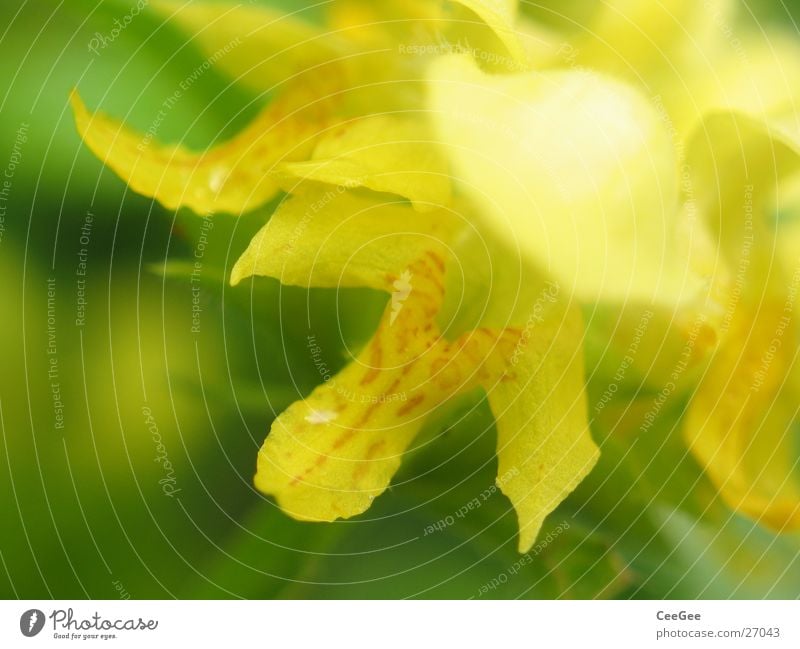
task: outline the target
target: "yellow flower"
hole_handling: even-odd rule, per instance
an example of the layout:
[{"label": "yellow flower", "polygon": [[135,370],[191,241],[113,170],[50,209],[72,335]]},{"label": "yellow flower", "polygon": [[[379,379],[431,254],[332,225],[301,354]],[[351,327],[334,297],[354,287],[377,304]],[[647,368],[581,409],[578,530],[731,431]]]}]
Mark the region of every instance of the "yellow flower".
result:
[{"label": "yellow flower", "polygon": [[[795,94],[800,84],[800,44],[779,30],[768,33],[739,19],[730,0],[695,2],[676,0],[655,5],[618,0],[597,11],[586,34],[554,56],[567,57],[571,65],[586,65],[622,76],[652,97],[672,135],[678,157],[681,194],[677,221],[688,271],[706,283],[706,289],[671,313],[662,312],[646,338],[646,351],[635,361],[642,373],[637,377],[658,391],[656,401],[669,390],[689,394],[690,402],[682,428],[690,449],[730,507],[777,531],[800,529],[800,478],[798,466],[796,353],[799,339],[795,322],[798,273],[796,225],[779,215],[791,204],[800,140]],[[614,316],[615,328],[621,321],[628,332],[641,319],[642,307],[637,304]],[[617,337],[626,346],[631,335]]]},{"label": "yellow flower", "polygon": [[[697,3],[671,1],[671,18],[700,31],[662,30],[664,8],[617,0],[593,17],[592,37],[566,49],[558,31],[521,16],[515,0],[388,1],[382,3],[342,0],[329,7],[324,26],[259,7],[158,3],[155,7],[187,30],[223,71],[271,99],[257,119],[233,140],[202,153],[155,144],[102,115],[90,115],[75,94],[72,99],[78,127],[86,143],[135,190],[174,208],[240,214],[287,194],[231,271],[232,284],[257,275],[304,287],[370,287],[391,295],[376,333],[350,365],[277,417],[259,454],[255,484],[297,519],[327,521],[361,514],[386,489],[425,418],[463,392],[483,389],[497,423],[498,484],[519,515],[521,552],[531,547],[544,519],[591,470],[599,453],[589,434],[584,383],[581,304],[651,305],[665,315],[670,336],[686,337],[669,324],[702,311],[709,284],[715,296],[728,290],[725,272],[708,278],[704,264],[717,259],[713,245],[695,245],[696,225],[679,188],[687,132],[712,107],[741,108],[727,93],[740,77],[731,72],[720,94],[706,93],[690,68],[672,68],[661,60],[663,47],[688,66],[693,34],[702,36],[700,52],[715,56],[726,47],[715,38],[718,18],[698,14]],[[769,508],[770,478],[787,467],[781,453],[768,477],[742,472],[737,461],[753,415],[738,420],[736,448],[719,458],[711,452],[731,423],[721,414],[705,416],[732,361],[724,350],[724,336],[746,325],[746,319],[725,333],[715,319],[700,361],[722,340],[686,421],[689,444],[732,505],[758,518]],[[699,176],[709,223],[734,209],[731,202],[713,204],[716,190],[738,180]],[[689,148],[697,170],[714,170],[698,135]],[[689,110],[673,71],[691,81],[686,92],[710,96]],[[758,156],[778,136],[752,126]],[[763,83],[771,111],[786,95],[775,91],[774,77]],[[788,512],[797,498],[788,486],[780,498],[780,512]],[[759,89],[766,66],[759,60],[749,75]],[[769,331],[778,312],[769,308],[764,323]],[[715,119],[739,124],[736,112]],[[624,61],[642,65],[638,70],[619,69]],[[608,37],[624,49],[608,52]],[[759,458],[769,452],[758,440]]]},{"label": "yellow flower", "polygon": [[729,506],[777,531],[800,529],[800,477],[798,473],[798,441],[796,431],[800,398],[800,374],[798,366],[797,290],[800,283],[800,253],[797,225],[773,219],[782,192],[787,190],[786,179],[800,171],[800,124],[794,118],[785,122],[757,118],[728,110],[707,117],[690,142],[691,160],[702,182],[701,207],[720,243],[721,253],[729,268],[725,278],[726,290],[720,325],[720,343],[691,400],[684,431],[690,447]]}]

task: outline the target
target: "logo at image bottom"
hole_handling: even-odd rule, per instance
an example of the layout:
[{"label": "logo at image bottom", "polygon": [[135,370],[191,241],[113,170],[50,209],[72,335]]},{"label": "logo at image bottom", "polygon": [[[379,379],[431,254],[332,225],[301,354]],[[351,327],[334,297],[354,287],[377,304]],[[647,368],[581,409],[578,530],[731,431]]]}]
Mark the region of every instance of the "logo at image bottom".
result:
[{"label": "logo at image bottom", "polygon": [[20,618],[20,629],[23,635],[27,637],[31,637],[35,636],[43,629],[45,622],[45,615],[41,610],[35,609],[30,609],[22,614]]}]

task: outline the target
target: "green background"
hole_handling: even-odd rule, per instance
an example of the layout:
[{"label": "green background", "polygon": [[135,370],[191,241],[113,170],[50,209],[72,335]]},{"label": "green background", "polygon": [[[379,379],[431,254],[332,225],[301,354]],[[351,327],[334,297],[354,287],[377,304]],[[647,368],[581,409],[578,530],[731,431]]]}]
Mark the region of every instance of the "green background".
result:
[{"label": "green background", "polygon": [[[266,279],[231,290],[225,279],[234,261],[270,213],[269,206],[241,218],[215,217],[202,261],[200,333],[192,333],[192,290],[185,271],[196,250],[204,221],[185,211],[172,212],[132,192],[79,142],[68,105],[68,94],[76,85],[87,103],[146,131],[162,102],[204,59],[188,40],[146,10],[97,55],[86,48],[95,31],[106,35],[133,3],[83,0],[21,2],[4,0],[0,25],[0,122],[2,130],[0,165],[11,159],[19,127],[28,128],[11,184],[0,250],[0,596],[6,598],[150,598],[649,597],[800,597],[800,537],[774,536],[731,513],[721,504],[685,450],[677,426],[684,403],[675,403],[648,435],[636,440],[610,438],[595,430],[604,454],[593,474],[545,523],[539,545],[523,560],[516,552],[516,523],[508,501],[497,493],[463,518],[455,513],[495,482],[494,423],[479,394],[460,403],[456,412],[431,422],[390,488],[364,516],[331,524],[296,523],[251,486],[257,451],[275,414],[320,382],[305,340],[315,334],[330,367],[343,367],[348,351],[366,340],[380,314],[386,298],[367,291],[292,290]],[[159,129],[159,138],[202,148],[231,135],[256,113],[263,100],[233,86],[212,67],[182,96]],[[65,427],[56,429],[49,369],[47,280],[55,279],[55,343]],[[87,247],[86,324],[75,325],[79,251]],[[761,20],[794,28],[788,10],[780,2],[752,4]],[[167,453],[177,493],[166,496],[159,482],[168,474],[155,457]],[[87,212],[95,215],[88,246],[79,241]],[[142,409],[149,408],[164,448],[159,449]]]}]

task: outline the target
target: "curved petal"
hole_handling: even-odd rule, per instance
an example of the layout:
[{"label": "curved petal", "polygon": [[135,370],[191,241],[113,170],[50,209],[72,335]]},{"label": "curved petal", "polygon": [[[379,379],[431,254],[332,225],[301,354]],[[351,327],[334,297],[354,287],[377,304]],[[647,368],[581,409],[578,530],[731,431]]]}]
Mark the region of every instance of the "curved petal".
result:
[{"label": "curved petal", "polygon": [[692,399],[684,426],[686,439],[691,450],[729,507],[777,531],[800,530],[800,447],[798,435],[798,410],[800,406],[800,373],[797,364],[798,338],[796,328],[783,303],[770,301],[760,304],[745,304],[731,323],[727,343],[720,349]]},{"label": "curved petal", "polygon": [[733,0],[665,0],[654,4],[634,0],[611,0],[603,3],[589,23],[585,35],[574,45],[565,47],[561,52],[565,63],[583,65],[619,76],[634,84],[665,109],[665,117],[676,131],[677,139],[682,138],[707,111],[727,108],[769,114],[788,107],[795,97],[800,79],[800,47],[793,36],[772,28],[767,35],[753,17],[738,11]]},{"label": "curved petal", "polygon": [[741,285],[746,278],[757,283],[771,275],[782,281],[779,263],[774,269],[772,261],[780,228],[769,215],[780,196],[780,185],[800,168],[800,125],[793,119],[767,121],[735,111],[723,111],[708,115],[698,126],[689,142],[687,160],[693,172],[693,184],[696,189],[697,206],[714,235],[731,268],[740,269],[742,265],[753,266],[746,276],[738,278]]},{"label": "curved petal", "polygon": [[514,27],[518,10],[518,0],[451,0],[451,1],[468,9],[478,16],[489,28],[505,47],[511,56],[513,64],[519,68],[524,69],[528,65],[527,54]]},{"label": "curved petal", "polygon": [[[591,469],[598,453],[588,434],[581,357],[581,322],[576,310],[561,318],[537,309],[535,325],[473,329],[449,341],[442,336],[436,320],[443,302],[450,235],[439,213],[421,215],[406,205],[388,205],[351,192],[322,194],[316,186],[287,199],[234,268],[233,282],[254,273],[305,286],[368,286],[392,293],[378,330],[356,360],[277,418],[259,456],[256,486],[276,498],[289,515],[306,520],[328,520],[355,515],[367,509],[374,498],[386,489],[406,450],[429,413],[459,393],[483,386],[497,419],[500,468],[498,483],[518,510],[521,530],[520,549],[531,546],[543,519]],[[502,315],[491,308],[494,321],[520,323],[520,314]],[[550,307],[557,299],[552,295],[544,301]],[[463,252],[459,259],[471,263]]]},{"label": "curved petal", "polygon": [[374,115],[342,124],[322,135],[317,143],[310,160],[283,164],[280,171],[293,177],[349,187],[365,187],[375,191],[396,194],[409,199],[418,210],[423,211],[449,205],[451,197],[450,182],[446,164],[420,118],[389,115]]},{"label": "curved petal", "polygon": [[725,337],[691,402],[683,430],[689,447],[727,503],[736,510],[776,530],[800,529],[800,448],[797,436],[800,377],[796,363],[800,338],[794,321],[797,313],[796,295],[799,272],[797,250],[786,251],[776,243],[784,237],[785,224],[770,217],[776,203],[780,206],[782,183],[800,170],[800,129],[793,119],[781,124],[727,111],[706,117],[691,141],[689,154],[699,187],[704,189],[697,197],[703,213],[719,241],[720,248],[734,277],[726,302],[722,330]]},{"label": "curved petal", "polygon": [[71,103],[79,133],[89,148],[136,192],[155,199],[171,210],[185,206],[200,214],[223,212],[238,214],[255,208],[273,198],[280,189],[270,174],[280,161],[305,157],[309,154],[320,121],[324,119],[323,107],[312,100],[304,105],[304,95],[293,94],[289,100],[279,100],[268,105],[257,118],[233,139],[205,152],[192,152],[179,145],[161,145],[153,143],[149,135],[137,133],[115,120],[100,113],[90,114],[77,93],[73,91]]},{"label": "curved petal", "polygon": [[730,25],[733,19],[734,5],[733,0],[708,0],[701,2],[690,0],[665,0],[655,3],[645,3],[634,0],[610,0],[599,5],[588,31],[592,49],[585,54],[594,58],[603,66],[630,73],[638,69],[645,78],[650,78],[668,68],[674,69],[675,73],[686,72],[691,56],[702,65],[709,46],[715,46],[724,39],[723,28]]},{"label": "curved petal", "polygon": [[348,191],[341,187],[321,190],[313,187],[301,189],[281,204],[269,221],[257,234],[235,265],[230,279],[233,285],[252,275],[275,277],[283,283],[301,286],[340,287],[364,286],[391,292],[398,275],[426,250],[439,249],[452,228],[450,215],[443,211],[421,214],[403,203],[387,203],[376,198]]},{"label": "curved petal", "polygon": [[[429,325],[441,298],[441,284],[438,276],[442,258],[432,252],[410,265],[398,280],[399,308],[388,307],[376,334],[357,359],[306,398],[293,404],[276,419],[259,454],[255,484],[260,491],[275,496],[282,508],[293,517],[305,520],[328,521],[353,516],[366,510],[374,498],[385,490],[400,464],[402,455],[419,430],[428,412],[449,396],[449,391],[442,388],[432,372],[432,362],[439,357],[436,331]],[[411,326],[421,333],[414,336]]]},{"label": "curved petal", "polygon": [[445,214],[420,214],[404,203],[383,203],[376,198],[308,183],[281,205],[232,270],[232,283],[252,275],[274,276],[284,283],[305,286],[368,286],[393,294],[375,335],[358,357],[340,373],[291,406],[276,419],[259,455],[255,484],[260,491],[275,496],[282,508],[297,519],[322,521],[353,516],[367,509],[375,497],[384,491],[428,413],[466,384],[471,368],[448,360],[454,355],[447,343],[441,340],[434,320],[442,300],[446,248],[441,239],[447,230]]},{"label": "curved petal", "polygon": [[487,388],[488,399],[495,415],[498,435],[498,485],[513,503],[518,516],[520,532],[519,552],[527,552],[535,541],[544,520],[588,474],[598,460],[599,452],[590,435],[587,413],[582,354],[583,327],[578,307],[571,307],[562,318],[544,317],[527,335],[523,334],[512,356],[512,366],[502,380]]},{"label": "curved petal", "polygon": [[[796,110],[800,99],[800,46],[795,35],[776,30],[765,33],[755,29],[751,32],[745,32],[737,49],[731,46],[713,62],[717,75],[714,84],[705,83],[707,95],[701,97],[703,103],[697,108],[705,112],[724,109],[736,110],[764,117],[773,117],[787,111]],[[698,86],[704,82],[698,79]]]},{"label": "curved petal", "polygon": [[[523,258],[476,228],[464,228],[451,247],[445,301],[439,319],[453,336],[463,331],[459,339],[474,339],[474,354],[500,356],[488,379],[482,383],[496,421],[498,466],[497,484],[513,503],[519,522],[519,550],[527,552],[535,540],[544,518],[582,481],[597,461],[598,451],[590,436],[587,414],[583,364],[584,334],[581,316],[575,303],[569,304],[559,284],[542,276]],[[471,330],[505,331],[493,353],[482,347]],[[519,332],[516,337],[508,338],[513,330]]]},{"label": "curved petal", "polygon": [[687,280],[686,270],[674,250],[677,189],[672,143],[654,108],[629,88],[612,80],[580,72],[550,72],[495,76],[483,74],[467,57],[445,57],[432,67],[429,77],[430,105],[439,136],[462,189],[482,207],[487,225],[513,249],[521,248],[526,256],[584,300],[677,300]]},{"label": "curved petal", "polygon": [[[302,11],[290,13],[256,3],[185,2],[181,0],[151,0],[150,5],[173,24],[191,36],[193,40],[208,57],[214,57],[217,67],[238,83],[242,83],[259,92],[270,91],[303,72],[320,68],[345,56],[349,49],[343,39],[323,27],[304,19]],[[224,50],[224,56],[217,56]]]},{"label": "curved petal", "polygon": [[501,369],[503,355],[518,335],[514,331],[494,334],[485,330],[450,344],[442,338],[434,322],[441,302],[443,290],[444,257],[430,248],[400,274],[378,330],[357,359],[306,398],[291,405],[274,423],[260,452],[255,483],[260,491],[275,496],[282,508],[293,517],[305,520],[327,521],[354,516],[368,509],[373,499],[385,490],[400,464],[402,455],[421,427],[428,414],[455,395],[494,378]]}]

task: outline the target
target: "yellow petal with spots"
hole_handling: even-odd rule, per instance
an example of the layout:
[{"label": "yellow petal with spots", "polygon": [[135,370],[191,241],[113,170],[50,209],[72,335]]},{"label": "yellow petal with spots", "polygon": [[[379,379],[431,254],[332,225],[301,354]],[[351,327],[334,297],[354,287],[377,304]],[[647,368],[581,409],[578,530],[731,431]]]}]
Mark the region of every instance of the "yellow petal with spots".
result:
[{"label": "yellow petal with spots", "polygon": [[339,287],[363,286],[390,291],[398,273],[405,269],[426,250],[439,248],[453,230],[453,216],[443,211],[422,214],[402,202],[388,203],[377,198],[345,190],[341,187],[320,189],[312,183],[283,202],[268,222],[253,239],[234,267],[231,278],[232,285],[251,275],[275,277],[285,284],[302,286]]},{"label": "yellow petal with spots", "polygon": [[[256,484],[261,491],[275,496],[286,513],[303,520],[332,520],[362,513],[386,487],[427,416],[457,394],[483,386],[498,423],[499,485],[511,499],[520,517],[522,551],[532,545],[542,521],[591,469],[598,453],[588,434],[581,359],[581,321],[575,310],[560,318],[537,309],[535,327],[523,330],[522,326],[473,329],[450,340],[442,336],[437,320],[443,301],[450,236],[427,215],[423,216],[404,205],[387,205],[357,194],[331,192],[327,202],[314,211],[313,205],[326,195],[313,188],[285,201],[233,270],[234,282],[250,274],[269,275],[288,283],[309,286],[368,286],[392,293],[376,334],[356,359],[336,376],[293,405],[276,419],[259,456]],[[554,296],[543,301],[550,306],[557,300]]]},{"label": "yellow petal with spots", "polygon": [[675,214],[677,210],[677,184],[672,144],[656,110],[632,89],[611,79],[579,72],[537,72],[503,75],[484,75],[469,58],[453,56],[440,59],[429,72],[430,110],[457,183],[482,209],[487,225],[513,250],[518,250],[582,299],[677,301],[691,280],[675,252]]},{"label": "yellow petal with spots", "polygon": [[443,339],[434,322],[443,296],[444,257],[430,249],[404,269],[397,270],[392,299],[372,340],[351,364],[304,399],[293,404],[276,419],[259,454],[255,485],[263,492],[274,496],[287,514],[302,520],[327,521],[350,517],[365,511],[385,489],[399,466],[403,454],[430,413],[457,394],[500,379],[503,368],[519,332],[478,330],[451,343]]},{"label": "yellow petal with spots", "polygon": [[281,161],[306,157],[313,146],[313,138],[324,118],[323,105],[308,97],[310,103],[305,103],[302,95],[293,94],[290,98],[273,102],[250,124],[230,141],[203,152],[193,152],[180,145],[162,145],[152,142],[149,137],[131,130],[115,120],[100,113],[91,115],[77,94],[73,91],[71,103],[79,133],[89,148],[136,192],[154,198],[167,208],[174,209],[185,206],[200,214],[223,212],[238,214],[253,209],[274,197],[280,189],[270,174]]},{"label": "yellow petal with spots", "polygon": [[306,161],[287,163],[281,166],[280,172],[298,178],[348,187],[365,187],[375,191],[396,194],[409,199],[418,210],[423,211],[450,204],[450,182],[446,163],[420,117],[376,115],[338,125],[321,136],[310,159]]},{"label": "yellow petal with spots", "polygon": [[498,485],[513,503],[518,516],[520,531],[519,552],[527,552],[535,541],[545,517],[553,511],[593,468],[599,457],[599,451],[590,436],[584,382],[582,347],[583,328],[579,311],[573,305],[562,318],[548,317],[532,321],[532,329],[523,331],[512,355],[512,363],[503,380],[487,388],[488,398],[497,424]]},{"label": "yellow petal with spots", "polygon": [[350,52],[347,44],[336,34],[306,18],[310,12],[299,11],[291,13],[255,3],[184,2],[180,0],[151,0],[150,5],[172,24],[189,34],[206,56],[213,60],[216,67],[238,83],[242,83],[259,92],[271,91],[297,76],[311,70],[319,71],[326,66],[330,74],[336,73],[330,64]]}]

